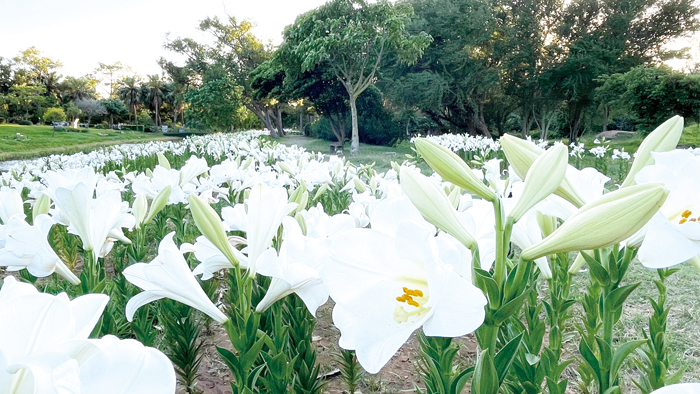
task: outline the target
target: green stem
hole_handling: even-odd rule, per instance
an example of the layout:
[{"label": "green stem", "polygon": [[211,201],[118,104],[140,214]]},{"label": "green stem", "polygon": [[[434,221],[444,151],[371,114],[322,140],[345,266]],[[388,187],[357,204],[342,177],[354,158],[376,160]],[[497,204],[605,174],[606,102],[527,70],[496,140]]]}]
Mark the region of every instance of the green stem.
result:
[{"label": "green stem", "polygon": [[496,253],[494,267],[494,279],[499,286],[502,287],[506,277],[506,248],[504,235],[505,231],[503,220],[504,218],[504,212],[501,200],[497,198],[493,203],[494,208],[496,237]]}]

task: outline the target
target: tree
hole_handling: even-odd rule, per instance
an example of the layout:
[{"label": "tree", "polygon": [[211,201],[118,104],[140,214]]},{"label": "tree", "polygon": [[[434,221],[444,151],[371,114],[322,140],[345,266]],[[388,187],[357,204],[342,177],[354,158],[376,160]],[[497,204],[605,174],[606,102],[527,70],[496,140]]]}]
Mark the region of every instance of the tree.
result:
[{"label": "tree", "polygon": [[11,87],[9,93],[6,97],[10,111],[8,112],[15,114],[16,116],[22,114],[22,119],[27,120],[30,118],[30,111],[37,112],[45,103],[45,87],[41,85],[34,85],[20,84]]},{"label": "tree", "polygon": [[41,56],[41,52],[33,46],[21,52],[18,56],[13,59],[18,68],[15,72],[15,81],[17,84],[38,85],[44,86],[45,90],[44,94],[48,96],[54,95],[57,91],[58,82],[61,77],[56,73],[62,66],[61,62],[50,58]]},{"label": "tree", "polygon": [[[266,45],[254,36],[251,32],[253,25],[248,21],[239,22],[231,16],[225,22],[216,17],[203,20],[199,25],[200,30],[211,33],[216,40],[213,46],[204,45],[188,38],[180,38],[166,42],[165,47],[187,57],[187,67],[198,75],[198,84],[221,79],[226,79],[242,87],[242,104],[259,118],[270,132],[272,138],[276,138],[284,133],[281,122],[281,113],[276,101],[258,100],[253,97],[253,90],[251,86],[251,73],[260,65],[270,58],[272,51],[271,45]],[[273,124],[273,117],[278,120],[276,128]]]},{"label": "tree", "polygon": [[564,110],[567,120],[570,141],[576,141],[584,130],[585,114],[595,102],[594,92],[601,84],[600,76],[626,72],[636,66],[652,64],[675,54],[664,49],[664,44],[673,38],[697,30],[699,22],[696,18],[698,11],[691,0],[631,0],[622,2],[617,0],[576,0],[567,4],[560,18],[555,37],[562,49],[560,59],[555,66],[544,74],[546,86],[559,94],[565,101]]},{"label": "tree", "polygon": [[94,71],[95,74],[106,79],[106,84],[108,91],[108,98],[111,99],[116,98],[118,93],[120,76],[122,73],[131,71],[130,67],[124,65],[119,61],[112,64],[98,63],[98,67]]},{"label": "tree", "polygon": [[143,97],[143,102],[148,103],[154,111],[154,121],[156,128],[162,124],[160,116],[160,108],[163,103],[163,99],[165,91],[165,82],[157,75],[148,75],[148,81],[144,84]]},{"label": "tree", "polygon": [[443,132],[467,132],[492,137],[485,120],[486,106],[499,84],[499,70],[502,54],[498,52],[500,41],[505,38],[490,3],[482,0],[410,0],[417,15],[408,29],[412,32],[426,31],[434,39],[423,55],[414,65],[406,65],[391,58],[388,62],[380,85],[388,98],[407,113],[419,113],[421,117],[427,117],[434,127]]},{"label": "tree", "polygon": [[136,114],[136,106],[141,103],[140,98],[140,77],[133,75],[135,76],[123,78],[120,82],[120,87],[118,91],[118,95],[122,100],[130,109],[134,117],[134,121],[138,126],[138,120]]},{"label": "tree", "polygon": [[90,80],[84,77],[78,78],[68,76],[59,84],[59,90],[61,91],[62,101],[65,102],[89,98],[93,99],[97,98],[95,89]]},{"label": "tree", "polygon": [[200,87],[191,89],[184,94],[184,98],[188,105],[187,111],[201,118],[208,127],[219,130],[226,130],[231,129],[236,125],[242,106],[242,94],[243,88],[237,85],[230,80],[224,79],[217,79],[205,83]]},{"label": "tree", "polygon": [[345,89],[348,95],[352,119],[351,155],[359,155],[359,136],[357,107],[356,102],[359,95],[376,82],[377,73],[384,55],[391,48],[395,48],[400,59],[408,63],[413,63],[420,57],[432,38],[424,32],[410,36],[406,33],[406,25],[413,14],[413,8],[404,2],[394,5],[384,0],[374,3],[368,3],[363,0],[332,0],[317,9],[299,16],[293,25],[285,30],[283,43],[280,49],[297,59],[301,73],[310,70],[320,65],[328,65]]},{"label": "tree", "polygon": [[44,122],[48,123],[57,122],[61,122],[66,120],[66,115],[62,108],[48,108],[44,114],[43,118]]},{"label": "tree", "polygon": [[104,100],[100,100],[100,102],[104,107],[107,113],[110,117],[110,127],[112,127],[114,123],[114,118],[115,116],[119,117],[128,115],[129,111],[123,101],[119,99],[108,99]]},{"label": "tree", "polygon": [[80,109],[82,114],[86,115],[88,125],[90,124],[93,116],[106,115],[107,111],[104,105],[98,101],[93,99],[81,99],[74,101],[75,106]]},{"label": "tree", "polygon": [[14,73],[11,61],[0,56],[0,94],[4,94],[7,93],[14,83]]}]

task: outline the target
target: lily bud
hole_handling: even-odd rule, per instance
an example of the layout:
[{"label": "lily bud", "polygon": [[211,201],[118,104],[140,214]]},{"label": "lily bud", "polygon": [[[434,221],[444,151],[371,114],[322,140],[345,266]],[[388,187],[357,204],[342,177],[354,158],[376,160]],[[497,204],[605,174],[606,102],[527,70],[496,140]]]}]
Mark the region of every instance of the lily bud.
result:
[{"label": "lily bud", "polygon": [[[518,176],[522,179],[526,178],[529,168],[540,155],[545,151],[531,142],[506,134],[499,140],[508,161]],[[555,193],[578,207],[584,206],[585,202],[578,194],[573,186],[567,178],[564,178]]]},{"label": "lily bud", "polygon": [[339,175],[341,171],[343,166],[343,162],[341,161],[337,161],[333,168],[332,173],[333,178],[334,178]]},{"label": "lily bud", "polygon": [[51,199],[48,195],[42,194],[35,200],[32,211],[32,215],[34,222],[38,216],[42,214],[48,214],[50,207],[51,203]]},{"label": "lily bud", "polygon": [[401,166],[396,162],[393,161],[390,163],[393,170],[398,174],[400,173]]},{"label": "lily bud", "polygon": [[581,255],[584,254],[584,253],[591,257],[593,257],[593,253],[589,250],[590,251],[580,251],[574,261],[570,267],[568,271],[569,274],[574,275],[578,273],[579,273],[580,269],[586,264],[586,259]]},{"label": "lily bud", "polygon": [[372,195],[376,195],[376,191],[378,184],[377,178],[376,176],[372,176],[370,180],[370,188]]},{"label": "lily bud", "polygon": [[151,170],[152,169],[147,168],[145,171],[145,173],[149,178],[153,178],[153,174]]},{"label": "lily bud", "polygon": [[565,176],[568,163],[568,150],[565,145],[559,144],[546,151],[542,155],[538,156],[530,167],[525,178],[522,194],[508,217],[516,222],[531,208],[555,191],[560,185]]},{"label": "lily bud", "polygon": [[359,178],[356,177],[353,179],[355,188],[356,189],[358,193],[363,193],[367,191],[367,187],[365,185]]},{"label": "lily bud", "polygon": [[432,141],[422,138],[417,138],[415,142],[416,149],[425,160],[444,180],[452,183],[489,201],[495,201],[496,197],[495,192],[478,179],[469,166],[458,156],[453,152],[446,148]]},{"label": "lily bud", "polygon": [[556,217],[545,215],[538,211],[536,211],[536,216],[539,228],[540,228],[544,237],[548,236],[556,230],[558,223]]},{"label": "lily bud", "polygon": [[303,235],[307,235],[307,225],[306,221],[304,217],[305,216],[300,213],[296,213],[295,216],[294,216],[300,227]]},{"label": "lily bud", "polygon": [[454,209],[458,209],[460,201],[461,193],[460,194],[461,191],[459,187],[454,187],[450,193],[448,194],[448,198],[454,208]]},{"label": "lily bud", "polygon": [[243,169],[247,169],[253,162],[253,157],[251,156],[252,157],[247,157],[249,158],[245,161],[241,167]]},{"label": "lily bud", "polygon": [[290,175],[294,176],[295,174],[291,168],[289,166],[282,162],[278,162],[279,169],[289,174]]},{"label": "lily bud", "polygon": [[138,194],[134,201],[132,208],[132,213],[136,220],[136,226],[139,227],[144,221],[148,212],[148,203],[145,194]]},{"label": "lily bud", "polygon": [[438,186],[425,176],[410,167],[401,167],[400,176],[400,183],[405,193],[427,221],[454,237],[469,249],[474,250],[477,246],[476,241],[463,226],[457,217],[455,209],[443,191]]},{"label": "lily bud", "polygon": [[654,159],[650,152],[663,152],[675,149],[680,139],[684,126],[684,118],[680,116],[674,116],[659,126],[643,140],[638,149],[635,158],[627,176],[620,187],[626,187],[635,184],[634,176],[644,167],[648,165],[654,164]]},{"label": "lily bud", "polygon": [[238,261],[235,256],[227,235],[222,221],[216,211],[194,194],[190,194],[188,198],[190,209],[196,225],[200,231],[228,260],[234,266],[238,266]]},{"label": "lily bud", "polygon": [[660,183],[648,183],[629,187],[608,193],[591,202],[586,204],[575,213],[550,235],[538,243],[524,250],[521,255],[523,259],[532,260],[540,257],[562,252],[600,249],[620,242],[626,239],[643,227],[656,212],[666,199],[668,192]]},{"label": "lily bud", "polygon": [[167,170],[170,170],[171,168],[169,161],[167,159],[162,152],[157,152],[158,163],[159,165]]},{"label": "lily bud", "polygon": [[313,198],[315,200],[317,200],[324,194],[329,190],[329,186],[326,182],[325,184],[321,185],[316,192]]},{"label": "lily bud", "polygon": [[172,190],[172,186],[168,185],[159,192],[153,200],[147,217],[142,223],[145,224],[150,223],[155,217],[167,204]]}]

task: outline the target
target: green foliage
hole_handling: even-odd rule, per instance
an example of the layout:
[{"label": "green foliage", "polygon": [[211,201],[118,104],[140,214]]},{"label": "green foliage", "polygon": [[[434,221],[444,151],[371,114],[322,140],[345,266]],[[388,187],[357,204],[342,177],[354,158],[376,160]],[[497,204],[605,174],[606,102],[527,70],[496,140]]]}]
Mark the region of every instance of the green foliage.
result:
[{"label": "green foliage", "polygon": [[195,116],[201,118],[206,125],[214,129],[226,131],[232,127],[242,123],[241,121],[246,119],[246,112],[243,106],[242,98],[243,88],[234,84],[232,80],[225,78],[207,81],[199,87],[191,89],[184,94],[184,99],[188,104],[186,112],[191,116]]},{"label": "green foliage", "polygon": [[18,125],[23,126],[30,126],[34,124],[29,120],[20,120],[18,123]]},{"label": "green foliage", "polygon": [[166,299],[160,301],[161,311],[158,321],[163,324],[165,352],[174,365],[180,382],[185,388],[186,393],[190,394],[202,392],[196,388],[196,380],[202,357],[200,350],[205,341],[200,336],[200,331],[198,323],[194,318],[194,312],[189,306]]},{"label": "green foliage", "polygon": [[43,119],[45,123],[58,122],[65,121],[66,119],[66,114],[63,110],[62,108],[48,108],[44,114]]}]

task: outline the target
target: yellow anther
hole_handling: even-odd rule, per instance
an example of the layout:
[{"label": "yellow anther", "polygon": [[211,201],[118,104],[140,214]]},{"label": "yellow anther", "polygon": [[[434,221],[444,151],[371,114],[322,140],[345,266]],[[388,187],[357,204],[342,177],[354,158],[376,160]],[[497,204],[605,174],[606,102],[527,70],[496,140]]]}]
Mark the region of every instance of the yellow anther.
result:
[{"label": "yellow anther", "polygon": [[679,224],[683,224],[687,222],[687,219],[686,218],[682,218],[679,222]]},{"label": "yellow anther", "polygon": [[420,290],[412,290],[405,287],[403,287],[403,290],[406,295],[411,296],[421,297],[423,296],[423,292]]},{"label": "yellow anther", "polygon": [[419,307],[420,306],[418,302],[417,302],[412,299],[408,299],[406,302],[410,305],[415,307]]},{"label": "yellow anther", "polygon": [[699,219],[695,218],[691,218],[689,219],[687,220],[691,222],[695,222]]},{"label": "yellow anther", "polygon": [[692,213],[690,210],[686,210],[682,213],[681,217],[686,219],[689,218]]}]

